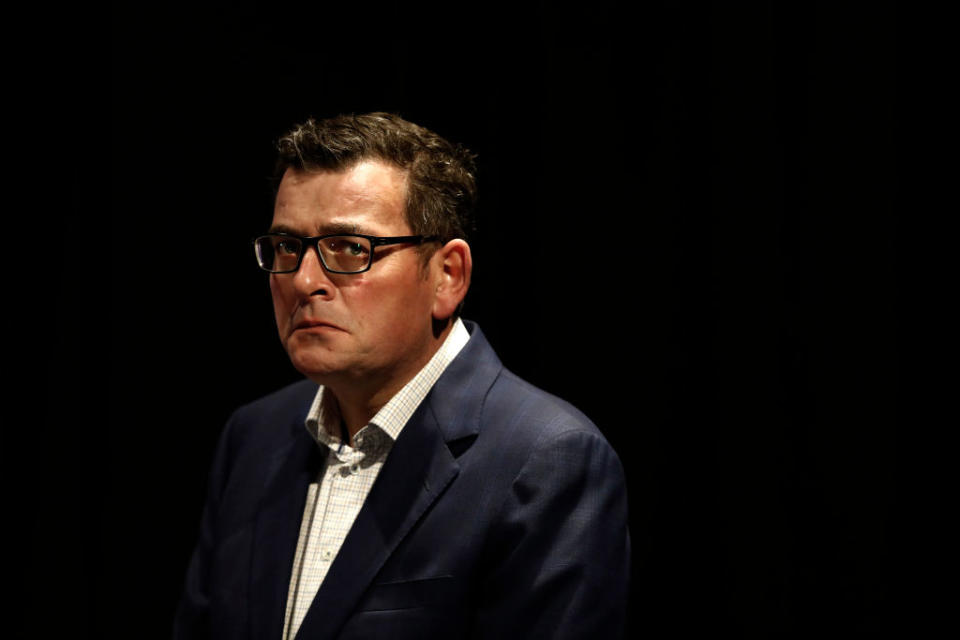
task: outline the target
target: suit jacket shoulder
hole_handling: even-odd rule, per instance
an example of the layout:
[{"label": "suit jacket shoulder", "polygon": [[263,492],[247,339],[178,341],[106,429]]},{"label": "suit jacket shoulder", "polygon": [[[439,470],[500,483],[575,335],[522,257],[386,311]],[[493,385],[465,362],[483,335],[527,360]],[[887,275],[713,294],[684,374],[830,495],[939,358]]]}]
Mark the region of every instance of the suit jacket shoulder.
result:
[{"label": "suit jacket shoulder", "polygon": [[238,448],[282,441],[299,433],[302,428],[312,401],[318,389],[318,385],[310,380],[300,380],[235,409],[224,432],[231,440],[233,447]]}]

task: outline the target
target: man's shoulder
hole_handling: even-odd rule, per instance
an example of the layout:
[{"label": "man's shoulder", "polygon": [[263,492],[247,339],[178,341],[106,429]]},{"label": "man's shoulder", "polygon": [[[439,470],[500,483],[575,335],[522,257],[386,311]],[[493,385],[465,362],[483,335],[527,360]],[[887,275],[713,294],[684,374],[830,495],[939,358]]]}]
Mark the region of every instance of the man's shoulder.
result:
[{"label": "man's shoulder", "polygon": [[242,405],[235,411],[234,415],[240,415],[254,419],[265,414],[274,415],[278,413],[301,413],[305,418],[308,410],[319,388],[318,384],[307,379],[303,379],[283,387]]},{"label": "man's shoulder", "polygon": [[318,385],[312,381],[304,379],[285,386],[241,406],[234,411],[228,422],[227,429],[232,439],[240,441],[271,439],[287,439],[292,434],[306,433],[304,422],[310,407],[318,389]]},{"label": "man's shoulder", "polygon": [[441,386],[447,407],[443,415],[451,420],[455,417],[468,421],[476,420],[480,431],[496,438],[506,437],[512,443],[534,444],[536,440],[549,439],[564,433],[579,432],[604,440],[601,432],[587,416],[571,403],[531,383],[504,367],[476,323],[467,322],[472,337],[458,362],[450,367],[451,375]]},{"label": "man's shoulder", "polygon": [[470,448],[470,455],[460,459],[465,469],[471,469],[487,482],[508,480],[520,487],[530,487],[529,483],[548,485],[557,490],[573,485],[611,488],[624,485],[623,467],[616,452],[599,427],[583,412],[570,402],[538,387],[504,368],[484,400],[477,437]]},{"label": "man's shoulder", "polygon": [[601,432],[591,419],[570,402],[543,389],[520,377],[508,369],[504,369],[494,385],[485,403],[485,417],[500,424],[504,416],[510,416],[510,422],[515,427],[522,427],[522,431],[538,439],[551,438],[565,433],[580,432],[597,436],[603,438]]}]

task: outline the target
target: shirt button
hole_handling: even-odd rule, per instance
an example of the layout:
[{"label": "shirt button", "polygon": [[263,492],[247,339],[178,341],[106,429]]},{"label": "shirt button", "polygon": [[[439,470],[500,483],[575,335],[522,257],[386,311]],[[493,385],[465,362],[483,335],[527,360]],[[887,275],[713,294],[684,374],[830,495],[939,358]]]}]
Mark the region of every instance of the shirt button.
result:
[{"label": "shirt button", "polygon": [[322,556],[322,560],[325,561],[330,561],[332,557],[332,551],[328,549],[323,551]]},{"label": "shirt button", "polygon": [[358,473],[359,469],[359,464],[353,463],[350,468],[351,472],[355,474]]}]

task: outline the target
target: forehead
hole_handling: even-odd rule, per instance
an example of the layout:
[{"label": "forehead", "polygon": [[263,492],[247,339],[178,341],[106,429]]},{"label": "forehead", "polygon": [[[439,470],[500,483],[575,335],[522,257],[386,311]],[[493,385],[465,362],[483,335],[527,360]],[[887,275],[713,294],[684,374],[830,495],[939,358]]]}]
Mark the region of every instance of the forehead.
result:
[{"label": "forehead", "polygon": [[374,160],[359,163],[343,171],[328,171],[310,172],[287,169],[280,184],[274,206],[273,226],[305,234],[323,233],[332,228],[341,229],[348,226],[359,232],[377,233],[408,231],[404,215],[407,186],[406,172],[394,166]]}]

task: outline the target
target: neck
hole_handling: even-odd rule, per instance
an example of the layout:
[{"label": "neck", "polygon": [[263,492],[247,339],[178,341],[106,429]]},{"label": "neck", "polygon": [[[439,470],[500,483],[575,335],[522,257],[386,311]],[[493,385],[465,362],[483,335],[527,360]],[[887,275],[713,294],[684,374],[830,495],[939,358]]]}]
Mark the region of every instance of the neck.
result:
[{"label": "neck", "polygon": [[439,333],[435,330],[428,346],[415,361],[408,362],[403,369],[381,376],[371,384],[371,376],[367,374],[357,379],[324,383],[331,391],[338,402],[340,413],[348,432],[351,446],[357,433],[411,380],[423,369],[444,342],[452,329],[454,323],[448,322]]}]

